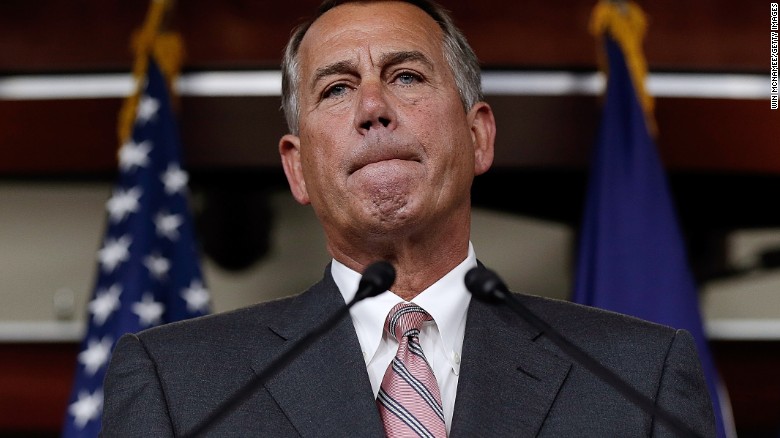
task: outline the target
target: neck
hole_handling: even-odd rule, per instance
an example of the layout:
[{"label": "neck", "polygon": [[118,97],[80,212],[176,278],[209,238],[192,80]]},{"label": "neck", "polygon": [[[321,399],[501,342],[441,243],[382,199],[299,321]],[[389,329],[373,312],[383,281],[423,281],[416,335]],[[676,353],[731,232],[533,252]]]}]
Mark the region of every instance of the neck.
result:
[{"label": "neck", "polygon": [[362,247],[363,251],[342,251],[340,247],[333,246],[329,242],[329,250],[335,259],[357,272],[362,272],[370,264],[379,260],[384,260],[390,262],[396,270],[396,279],[391,289],[394,293],[408,302],[444,276],[464,260],[468,254],[468,234],[461,238],[450,238],[434,240],[402,241],[388,242],[384,245],[374,245],[370,248]]}]

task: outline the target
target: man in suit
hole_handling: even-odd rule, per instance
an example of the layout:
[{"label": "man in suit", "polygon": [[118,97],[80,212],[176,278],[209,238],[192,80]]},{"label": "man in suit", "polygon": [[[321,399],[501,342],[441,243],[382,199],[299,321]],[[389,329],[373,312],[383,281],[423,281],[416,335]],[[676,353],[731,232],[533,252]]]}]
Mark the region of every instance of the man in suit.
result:
[{"label": "man in suit", "polygon": [[[211,430],[216,436],[426,436],[398,427],[399,415],[376,397],[390,392],[388,380],[404,341],[423,350],[423,386],[429,387],[442,425],[432,436],[670,436],[670,431],[571,360],[550,342],[546,334],[530,327],[507,309],[472,300],[463,283],[464,272],[478,264],[470,240],[470,187],[474,177],[488,170],[492,162],[495,124],[491,108],[482,98],[477,59],[447,13],[433,3],[421,1],[330,1],[323,5],[315,18],[298,28],[288,44],[283,65],[283,105],[290,130],[278,146],[294,199],[311,205],[323,227],[332,261],[320,282],[300,295],[227,313],[164,326],[122,338],[115,350],[105,384],[104,436],[175,436],[187,432],[263,369],[293,342],[308,334],[354,295],[363,268],[377,260],[388,260],[398,273],[391,291],[355,305],[350,315],[231,412]],[[712,410],[691,336],[685,332],[564,302],[519,295],[526,305],[567,337],[704,437],[715,434]],[[397,304],[413,302],[431,318],[397,340],[385,328],[385,320]]]}]

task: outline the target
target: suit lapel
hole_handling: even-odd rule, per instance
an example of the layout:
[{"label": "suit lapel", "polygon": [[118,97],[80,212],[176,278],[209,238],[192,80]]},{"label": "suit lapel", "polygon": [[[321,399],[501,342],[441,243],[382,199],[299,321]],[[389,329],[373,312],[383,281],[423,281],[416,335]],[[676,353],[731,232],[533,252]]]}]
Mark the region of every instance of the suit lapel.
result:
[{"label": "suit lapel", "polygon": [[[333,329],[267,382],[266,388],[301,436],[382,436],[383,432],[358,340],[351,319],[347,316]],[[275,357],[334,313],[344,302],[327,268],[325,279],[297,298],[289,307],[269,328],[283,340],[275,350],[261,352],[253,363],[253,368],[257,374]]]},{"label": "suit lapel", "polygon": [[461,366],[451,434],[451,438],[478,436],[533,436],[537,435],[571,366],[570,362],[553,354],[535,341],[541,334],[523,323],[519,318],[507,309],[472,300],[469,308],[462,355],[463,361]]}]

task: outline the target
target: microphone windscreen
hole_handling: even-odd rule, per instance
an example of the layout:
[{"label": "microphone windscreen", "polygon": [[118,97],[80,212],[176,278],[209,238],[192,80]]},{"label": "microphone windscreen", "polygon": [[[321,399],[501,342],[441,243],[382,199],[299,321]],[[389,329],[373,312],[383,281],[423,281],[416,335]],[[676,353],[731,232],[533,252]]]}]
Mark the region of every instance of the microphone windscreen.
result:
[{"label": "microphone windscreen", "polygon": [[363,298],[373,297],[389,289],[394,282],[396,274],[394,267],[389,263],[385,261],[378,261],[368,266],[363,273],[358,289],[366,294]]},{"label": "microphone windscreen", "polygon": [[496,302],[502,299],[504,293],[507,289],[504,283],[496,273],[484,267],[476,267],[469,270],[464,277],[464,283],[473,296],[481,300],[492,302]]}]

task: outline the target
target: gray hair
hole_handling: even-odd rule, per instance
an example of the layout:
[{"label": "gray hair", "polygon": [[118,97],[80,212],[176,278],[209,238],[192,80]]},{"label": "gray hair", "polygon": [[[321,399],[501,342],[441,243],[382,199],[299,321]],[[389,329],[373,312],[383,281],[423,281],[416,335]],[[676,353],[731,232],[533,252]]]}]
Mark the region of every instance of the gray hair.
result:
[{"label": "gray hair", "polygon": [[[481,78],[479,62],[473,50],[462,33],[455,25],[448,11],[433,1],[427,0],[397,0],[419,7],[438,23],[443,32],[444,56],[454,76],[455,80],[464,109],[467,113],[477,103],[484,100],[481,85]],[[299,126],[299,94],[300,74],[298,52],[301,42],[311,25],[327,11],[345,3],[366,2],[366,0],[326,0],[320,5],[315,16],[295,28],[285,49],[281,68],[282,72],[282,108],[284,112],[290,133],[298,135]]]}]

